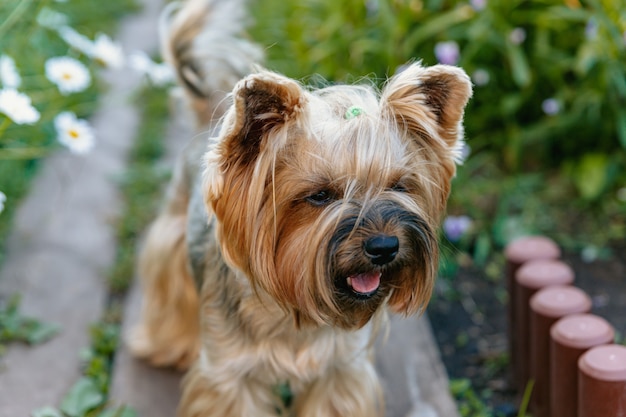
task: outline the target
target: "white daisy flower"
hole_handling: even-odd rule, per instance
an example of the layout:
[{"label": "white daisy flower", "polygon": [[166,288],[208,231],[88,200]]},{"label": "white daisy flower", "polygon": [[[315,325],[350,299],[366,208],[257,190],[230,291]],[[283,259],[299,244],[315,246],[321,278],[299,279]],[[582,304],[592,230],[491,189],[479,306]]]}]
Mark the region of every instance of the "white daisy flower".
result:
[{"label": "white daisy flower", "polygon": [[83,91],[88,88],[91,82],[91,77],[87,67],[78,60],[68,57],[54,57],[47,60],[45,64],[45,69],[46,77],[57,86],[63,95]]},{"label": "white daisy flower", "polygon": [[116,69],[123,67],[124,63],[124,56],[123,51],[120,45],[114,42],[105,34],[99,34],[94,41],[92,51],[91,49],[90,57],[104,64],[105,66]]},{"label": "white daisy flower", "polygon": [[164,86],[175,81],[174,73],[170,65],[166,63],[155,63],[144,51],[136,51],[129,56],[129,66],[133,69],[141,74],[146,76],[151,82],[157,86]]},{"label": "white daisy flower", "polygon": [[87,37],[79,33],[72,28],[68,26],[62,26],[57,30],[60,36],[68,45],[82,53],[91,56],[94,46],[93,42]]},{"label": "white daisy flower", "polygon": [[62,13],[58,12],[47,7],[43,7],[37,16],[36,19],[39,25],[46,28],[51,29],[56,29],[61,27],[67,25],[68,21],[68,17]]},{"label": "white daisy flower", "polygon": [[85,154],[91,150],[95,144],[95,137],[93,129],[87,121],[82,119],[78,119],[74,113],[70,112],[62,112],[55,117],[54,124],[57,131],[57,137],[59,142],[63,145],[69,148],[70,151],[77,154]]},{"label": "white daisy flower", "polygon": [[161,64],[156,64],[152,67],[151,71],[147,74],[152,83],[157,86],[161,87],[174,82],[175,78],[174,73],[170,65],[166,63],[159,63]]},{"label": "white daisy flower", "polygon": [[18,72],[16,67],[15,62],[12,58],[6,55],[0,55],[0,82],[3,87],[12,88],[18,88],[21,84],[21,78]]},{"label": "white daisy flower", "polygon": [[99,34],[93,42],[87,37],[81,34],[68,26],[64,26],[58,29],[59,35],[73,48],[93,59],[108,67],[119,69],[124,65],[124,55],[121,46],[117,43],[113,42],[106,34]]},{"label": "white daisy flower", "polygon": [[32,106],[30,97],[20,92],[13,88],[3,88],[0,92],[0,113],[6,114],[15,124],[35,124],[40,118],[40,113]]},{"label": "white daisy flower", "polygon": [[0,214],[4,209],[4,204],[6,201],[6,196],[1,190],[0,193]]},{"label": "white daisy flower", "polygon": [[129,66],[134,70],[140,73],[145,75],[149,72],[151,67],[155,64],[151,59],[145,52],[141,51],[136,51],[129,55]]}]

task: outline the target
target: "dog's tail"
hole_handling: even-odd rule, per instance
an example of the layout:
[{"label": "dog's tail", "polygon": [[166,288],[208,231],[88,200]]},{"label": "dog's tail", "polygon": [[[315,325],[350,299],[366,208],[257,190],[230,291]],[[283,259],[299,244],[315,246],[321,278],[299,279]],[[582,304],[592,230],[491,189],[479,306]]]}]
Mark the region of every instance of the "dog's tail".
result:
[{"label": "dog's tail", "polygon": [[180,84],[185,88],[201,126],[205,125],[213,118],[219,118],[228,106],[223,100],[238,81],[251,72],[256,64],[260,64],[263,59],[263,53],[260,47],[245,37],[244,31],[247,18],[245,12],[245,0],[188,0],[182,3],[173,3],[166,8],[162,15],[160,25],[162,52],[165,59],[173,66]]}]

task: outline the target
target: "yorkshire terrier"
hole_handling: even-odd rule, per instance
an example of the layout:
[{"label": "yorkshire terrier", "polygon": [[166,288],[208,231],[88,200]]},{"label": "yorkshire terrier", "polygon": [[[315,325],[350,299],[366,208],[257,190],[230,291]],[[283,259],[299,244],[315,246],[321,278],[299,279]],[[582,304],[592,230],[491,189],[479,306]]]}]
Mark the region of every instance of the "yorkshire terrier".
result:
[{"label": "yorkshire terrier", "polygon": [[[182,6],[170,6],[162,22],[166,57],[172,63],[198,117],[202,134],[188,145],[174,173],[165,206],[148,233],[139,265],[144,294],[142,319],[129,343],[135,355],[159,366],[191,367],[183,382],[183,391],[178,413],[179,417],[371,417],[383,415],[381,388],[372,361],[372,342],[387,310],[405,315],[422,312],[430,297],[438,262],[437,230],[446,203],[463,140],[462,116],[471,92],[470,80],[461,68],[442,65],[427,67],[412,62],[390,79],[380,91],[369,85],[336,86],[314,89],[279,74],[254,67],[261,59],[260,49],[242,36],[242,0],[190,0]],[[289,387],[291,402],[286,400],[279,387]]]}]

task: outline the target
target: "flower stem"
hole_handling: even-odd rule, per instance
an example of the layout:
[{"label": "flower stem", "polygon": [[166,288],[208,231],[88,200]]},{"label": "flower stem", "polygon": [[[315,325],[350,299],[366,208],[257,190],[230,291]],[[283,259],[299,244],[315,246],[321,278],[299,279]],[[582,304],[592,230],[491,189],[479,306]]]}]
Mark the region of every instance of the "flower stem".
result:
[{"label": "flower stem", "polygon": [[47,155],[51,149],[44,147],[32,147],[30,148],[12,148],[0,149],[0,160],[7,160],[30,159],[37,159]]},{"label": "flower stem", "polygon": [[4,117],[4,119],[0,125],[0,140],[5,131],[11,123],[12,122],[10,118],[8,117]]},{"label": "flower stem", "polygon": [[8,31],[13,24],[20,19],[20,18],[26,11],[32,0],[21,0],[17,6],[13,10],[0,26],[0,38],[2,38],[7,30]]}]

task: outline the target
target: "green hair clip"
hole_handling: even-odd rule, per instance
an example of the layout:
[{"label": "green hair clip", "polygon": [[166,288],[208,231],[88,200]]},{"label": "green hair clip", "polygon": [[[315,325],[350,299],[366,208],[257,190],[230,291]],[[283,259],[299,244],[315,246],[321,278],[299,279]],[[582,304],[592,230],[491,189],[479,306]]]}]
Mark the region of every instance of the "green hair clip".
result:
[{"label": "green hair clip", "polygon": [[344,116],[345,119],[352,119],[357,117],[361,115],[364,111],[363,109],[357,106],[352,106],[347,109],[347,110]]}]

